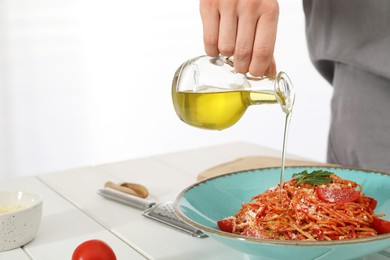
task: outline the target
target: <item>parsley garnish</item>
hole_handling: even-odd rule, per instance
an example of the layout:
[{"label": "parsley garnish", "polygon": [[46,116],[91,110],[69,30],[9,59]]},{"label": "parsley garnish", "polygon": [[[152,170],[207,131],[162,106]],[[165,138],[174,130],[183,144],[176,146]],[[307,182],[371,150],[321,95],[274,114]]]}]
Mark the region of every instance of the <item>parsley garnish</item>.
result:
[{"label": "parsley garnish", "polygon": [[307,170],[301,171],[303,172],[293,174],[292,177],[297,180],[296,181],[296,185],[303,183],[307,183],[315,185],[326,184],[330,183],[332,180],[332,178],[330,178],[330,175],[333,174],[332,172],[320,170],[315,170],[310,173],[309,174]]}]

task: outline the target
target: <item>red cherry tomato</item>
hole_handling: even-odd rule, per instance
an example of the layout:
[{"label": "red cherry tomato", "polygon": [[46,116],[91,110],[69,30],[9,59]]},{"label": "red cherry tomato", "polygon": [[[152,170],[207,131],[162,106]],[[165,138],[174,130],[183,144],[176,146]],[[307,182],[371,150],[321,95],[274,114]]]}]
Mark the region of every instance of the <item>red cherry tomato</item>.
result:
[{"label": "red cherry tomato", "polygon": [[104,242],[100,240],[89,240],[82,243],[77,247],[73,253],[72,258],[72,260],[117,260],[116,256],[114,252],[109,245]]},{"label": "red cherry tomato", "polygon": [[317,187],[316,189],[316,193],[319,199],[326,202],[333,203],[340,203],[351,202],[355,200],[360,196],[360,192],[355,190],[354,188],[339,189],[335,188],[325,188]]},{"label": "red cherry tomato", "polygon": [[385,219],[374,218],[372,224],[371,222],[371,227],[375,229],[379,235],[380,234],[390,233],[390,221],[384,220]]},{"label": "red cherry tomato", "polygon": [[228,218],[227,219],[223,219],[217,222],[217,224],[220,230],[226,232],[232,233],[233,231],[233,220]]},{"label": "red cherry tomato", "polygon": [[373,210],[376,208],[377,204],[377,200],[373,199],[375,198],[367,197],[370,199],[369,204],[370,208]]}]

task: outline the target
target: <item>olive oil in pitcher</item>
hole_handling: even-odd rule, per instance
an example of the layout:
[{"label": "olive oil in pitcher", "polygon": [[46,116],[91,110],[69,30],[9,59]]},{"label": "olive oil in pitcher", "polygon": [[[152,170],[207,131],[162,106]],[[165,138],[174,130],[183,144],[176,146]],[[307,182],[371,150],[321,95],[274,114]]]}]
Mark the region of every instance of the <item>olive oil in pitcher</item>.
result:
[{"label": "olive oil in pitcher", "polygon": [[273,104],[279,104],[281,108],[286,114],[290,112],[292,108],[294,100],[294,94],[291,83],[287,75],[283,72],[279,72],[276,77],[250,77],[244,74],[236,73],[233,67],[233,62],[230,57],[217,56],[219,57],[199,56],[184,63],[179,67],[174,76],[172,86],[172,99],[175,110],[179,118],[184,122],[192,126],[213,130],[221,130],[229,127],[235,124],[242,116],[250,105]]}]

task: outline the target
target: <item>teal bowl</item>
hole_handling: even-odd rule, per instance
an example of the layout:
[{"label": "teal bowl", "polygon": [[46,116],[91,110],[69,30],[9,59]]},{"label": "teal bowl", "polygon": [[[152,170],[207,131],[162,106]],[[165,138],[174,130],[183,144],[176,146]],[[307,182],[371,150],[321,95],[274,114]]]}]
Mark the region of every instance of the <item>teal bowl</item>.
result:
[{"label": "teal bowl", "polygon": [[[232,173],[204,180],[187,188],[180,193],[174,203],[175,213],[185,222],[203,231],[210,237],[227,246],[240,251],[244,254],[249,255],[251,259],[287,259],[292,260],[319,259],[323,260],[328,259],[354,259],[379,252],[390,247],[390,233],[367,238],[332,241],[287,241],[253,238],[220,231],[216,221],[235,214],[241,207],[242,203],[248,202],[254,196],[278,184],[280,177],[281,167],[275,167]],[[345,179],[354,181],[362,185],[365,194],[376,199],[378,203],[375,212],[387,214],[383,219],[390,220],[390,174],[371,171],[367,170],[336,167],[286,167],[284,180],[290,180],[293,174],[306,170],[310,171],[317,170],[328,170]]]}]

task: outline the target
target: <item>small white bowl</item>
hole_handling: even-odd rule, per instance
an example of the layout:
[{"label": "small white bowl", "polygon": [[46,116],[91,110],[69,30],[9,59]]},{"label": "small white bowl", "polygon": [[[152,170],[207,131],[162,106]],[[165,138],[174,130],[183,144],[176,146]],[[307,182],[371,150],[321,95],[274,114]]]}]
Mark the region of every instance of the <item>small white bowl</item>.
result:
[{"label": "small white bowl", "polygon": [[20,247],[28,243],[34,239],[39,228],[41,220],[43,199],[39,194],[33,193],[29,193],[18,191],[0,191],[0,252]]}]

